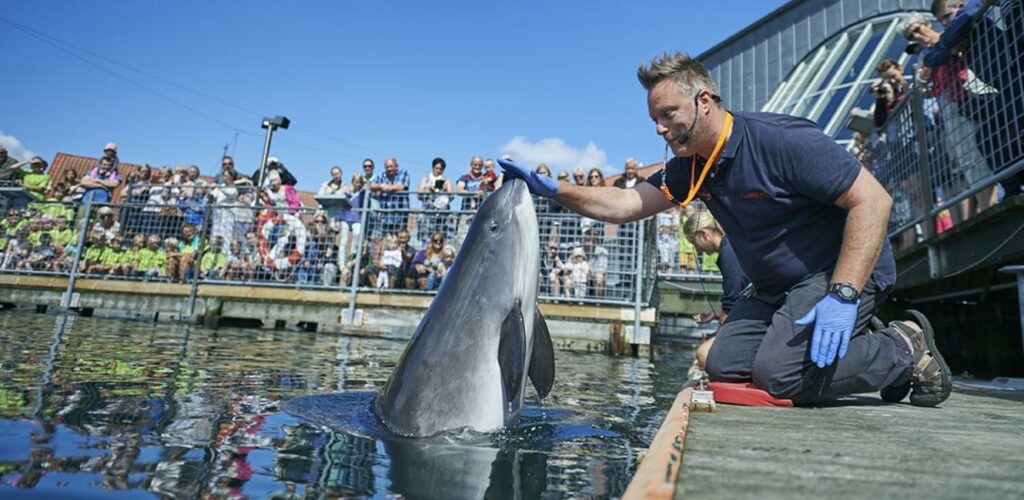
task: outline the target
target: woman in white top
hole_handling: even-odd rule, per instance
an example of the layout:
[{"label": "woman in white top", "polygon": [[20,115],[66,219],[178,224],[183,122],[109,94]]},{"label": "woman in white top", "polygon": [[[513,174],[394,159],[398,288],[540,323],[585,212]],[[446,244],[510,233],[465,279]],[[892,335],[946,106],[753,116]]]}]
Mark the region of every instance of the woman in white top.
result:
[{"label": "woman in white top", "polygon": [[[422,179],[417,190],[417,195],[426,212],[421,214],[417,230],[421,236],[429,236],[437,231],[448,235],[449,217],[447,213],[452,197],[453,188],[451,182],[443,175],[447,164],[443,158],[437,157],[432,160],[431,173]],[[420,238],[422,243],[427,238]]]},{"label": "woman in white top", "polygon": [[236,179],[236,173],[232,170],[223,170],[222,175],[222,184],[217,185],[210,193],[216,205],[213,210],[211,236],[220,236],[226,241],[230,242],[242,239],[251,226],[253,211],[251,207],[251,197],[247,198],[248,203],[244,203],[240,197],[242,193],[253,189],[252,183],[247,179]]},{"label": "woman in white top", "polygon": [[331,179],[323,183],[318,192],[318,196],[330,196],[343,194],[343,186],[342,169],[338,166],[333,166],[330,170]]}]

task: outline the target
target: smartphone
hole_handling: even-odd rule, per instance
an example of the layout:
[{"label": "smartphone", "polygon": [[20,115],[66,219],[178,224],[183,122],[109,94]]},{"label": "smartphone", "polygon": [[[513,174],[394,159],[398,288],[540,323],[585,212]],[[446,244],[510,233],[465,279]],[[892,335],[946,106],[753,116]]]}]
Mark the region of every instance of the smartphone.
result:
[{"label": "smartphone", "polygon": [[437,190],[443,190],[445,184],[445,180],[443,179],[436,179],[434,183],[434,189]]}]

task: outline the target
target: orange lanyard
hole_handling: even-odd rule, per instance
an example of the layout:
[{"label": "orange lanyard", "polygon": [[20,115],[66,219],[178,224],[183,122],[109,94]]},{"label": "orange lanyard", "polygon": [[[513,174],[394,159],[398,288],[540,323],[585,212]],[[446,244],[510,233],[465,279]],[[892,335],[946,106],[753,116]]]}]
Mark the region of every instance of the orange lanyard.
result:
[{"label": "orange lanyard", "polygon": [[664,163],[662,169],[662,176],[660,189],[663,195],[670,201],[684,207],[688,205],[695,197],[703,183],[711,167],[715,164],[728,136],[731,131],[733,119],[732,114],[727,112],[723,126],[714,149],[711,155],[705,163],[699,178],[694,185],[694,178],[696,171],[697,154],[692,157],[691,171],[691,175],[688,194],[685,201],[680,201],[673,195],[669,189],[666,181],[667,175],[667,162]]}]

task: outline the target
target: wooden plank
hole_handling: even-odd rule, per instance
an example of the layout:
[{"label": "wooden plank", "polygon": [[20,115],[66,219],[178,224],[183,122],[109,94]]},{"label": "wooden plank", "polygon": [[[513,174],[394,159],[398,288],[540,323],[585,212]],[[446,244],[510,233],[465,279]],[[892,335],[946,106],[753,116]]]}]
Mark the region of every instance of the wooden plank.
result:
[{"label": "wooden plank", "polygon": [[127,281],[117,280],[77,279],[75,285],[75,292],[87,291],[155,295],[188,296],[191,290],[191,285],[170,283],[154,282]]},{"label": "wooden plank", "polygon": [[689,420],[689,405],[691,401],[692,389],[686,388],[678,394],[622,498],[627,499],[672,499],[675,495],[676,481],[682,465],[684,444]]},{"label": "wooden plank", "polygon": [[66,289],[67,285],[67,278],[59,276],[39,276],[11,274],[0,274],[0,285],[7,287],[32,288],[43,288]]},{"label": "wooden plank", "polygon": [[[540,307],[543,315],[550,318],[563,318],[602,321],[634,322],[634,309],[630,307],[570,304],[564,303],[541,303]],[[656,309],[652,308],[641,309],[640,319],[642,323],[654,323],[656,319]]]}]

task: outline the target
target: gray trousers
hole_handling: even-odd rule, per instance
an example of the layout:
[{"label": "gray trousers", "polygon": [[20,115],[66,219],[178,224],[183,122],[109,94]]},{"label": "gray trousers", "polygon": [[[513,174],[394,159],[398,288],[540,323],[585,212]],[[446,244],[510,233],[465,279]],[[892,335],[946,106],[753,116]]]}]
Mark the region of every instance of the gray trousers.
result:
[{"label": "gray trousers", "polygon": [[706,370],[711,381],[741,382],[750,381],[776,398],[792,399],[795,403],[809,403],[848,394],[875,392],[892,384],[903,384],[909,379],[913,358],[900,334],[891,328],[871,333],[864,331],[872,315],[888,294],[888,290],[879,290],[871,279],[861,296],[856,325],[845,356],[821,370],[811,362],[809,353],[814,324],[803,326],[795,325],[794,321],[802,317],[826,295],[829,282],[829,274],[819,273],[804,280],[785,293],[776,295],[760,292],[738,301],[719,330],[708,356]]}]

